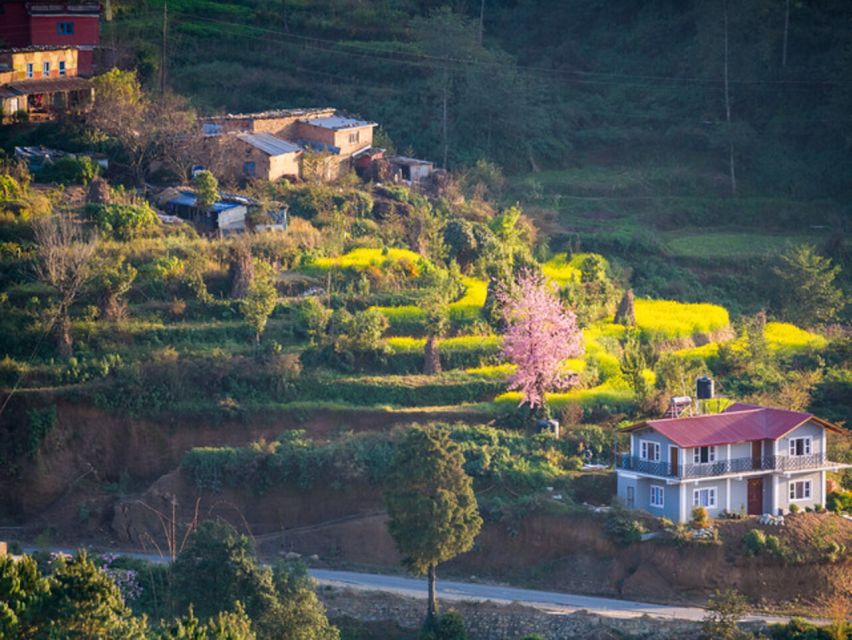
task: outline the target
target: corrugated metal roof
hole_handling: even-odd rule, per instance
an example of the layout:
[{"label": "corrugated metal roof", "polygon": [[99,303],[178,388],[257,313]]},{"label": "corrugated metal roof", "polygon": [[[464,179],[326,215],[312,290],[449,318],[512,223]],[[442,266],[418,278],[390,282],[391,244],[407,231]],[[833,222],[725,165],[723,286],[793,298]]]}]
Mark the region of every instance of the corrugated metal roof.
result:
[{"label": "corrugated metal roof", "polygon": [[66,77],[62,78],[42,79],[18,81],[5,86],[21,95],[28,95],[42,93],[48,93],[89,89],[91,85],[88,79],[80,77]]},{"label": "corrugated metal roof", "polygon": [[301,151],[301,147],[270,134],[266,133],[240,133],[236,136],[241,140],[271,156],[276,156]]},{"label": "corrugated metal roof", "polygon": [[329,116],[331,117],[309,118],[300,120],[300,122],[327,129],[334,130],[340,130],[370,126],[376,126],[374,122],[339,116]]},{"label": "corrugated metal roof", "polygon": [[[197,207],[197,199],[195,193],[182,191],[179,195],[167,201],[167,205],[176,205],[190,207]],[[220,200],[214,203],[211,208],[212,212],[219,213],[227,210],[245,206],[239,203]]]},{"label": "corrugated metal roof", "polygon": [[717,445],[766,439],[775,440],[807,421],[812,420],[836,431],[837,427],[817,418],[810,413],[736,403],[722,413],[690,417],[650,420],[631,426],[628,430],[651,428],[682,447],[693,447]]}]

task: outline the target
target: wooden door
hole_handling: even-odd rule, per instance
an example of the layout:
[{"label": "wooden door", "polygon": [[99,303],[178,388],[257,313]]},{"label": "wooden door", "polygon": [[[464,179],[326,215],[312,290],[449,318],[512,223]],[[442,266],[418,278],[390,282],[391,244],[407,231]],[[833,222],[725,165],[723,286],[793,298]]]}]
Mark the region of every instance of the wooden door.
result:
[{"label": "wooden door", "polygon": [[763,478],[752,478],[748,480],[747,491],[748,513],[750,515],[761,515],[763,512]]},{"label": "wooden door", "polygon": [[679,476],[678,447],[670,447],[669,451],[670,453],[670,475],[675,476]]},{"label": "wooden door", "polygon": [[762,442],[758,440],[756,441],[752,441],[752,469],[757,470],[762,469]]}]

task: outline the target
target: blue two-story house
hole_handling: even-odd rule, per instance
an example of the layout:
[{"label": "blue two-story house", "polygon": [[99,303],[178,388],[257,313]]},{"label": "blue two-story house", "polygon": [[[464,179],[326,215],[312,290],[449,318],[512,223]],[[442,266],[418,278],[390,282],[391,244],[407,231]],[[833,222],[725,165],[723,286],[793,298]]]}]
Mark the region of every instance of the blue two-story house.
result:
[{"label": "blue two-story house", "polygon": [[727,511],[754,515],[787,513],[793,503],[803,508],[826,503],[826,473],[851,466],[828,461],[827,454],[827,431],[842,431],[839,427],[807,413],[735,403],[719,414],[645,421],[626,428],[630,435],[630,451],[617,458],[617,494],[625,506],[679,522],[687,522],[696,506],[704,506],[712,518]]}]

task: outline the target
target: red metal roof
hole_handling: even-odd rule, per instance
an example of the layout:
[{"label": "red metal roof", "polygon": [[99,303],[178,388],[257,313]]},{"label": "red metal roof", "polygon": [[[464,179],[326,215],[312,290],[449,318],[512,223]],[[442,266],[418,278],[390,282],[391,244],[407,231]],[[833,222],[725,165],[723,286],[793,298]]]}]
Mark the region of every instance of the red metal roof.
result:
[{"label": "red metal roof", "polygon": [[775,440],[807,421],[812,420],[828,428],[839,431],[839,428],[808,413],[736,403],[721,413],[690,417],[654,420],[650,420],[631,426],[628,430],[635,430],[648,427],[658,432],[682,447],[697,447],[767,439]]}]

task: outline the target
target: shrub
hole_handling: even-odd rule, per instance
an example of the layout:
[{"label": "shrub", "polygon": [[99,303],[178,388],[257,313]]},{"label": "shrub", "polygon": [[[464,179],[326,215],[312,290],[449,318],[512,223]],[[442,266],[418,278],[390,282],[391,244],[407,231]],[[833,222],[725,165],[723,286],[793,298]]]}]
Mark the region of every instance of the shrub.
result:
[{"label": "shrub", "polygon": [[631,518],[628,513],[620,509],[612,509],[607,516],[604,525],[604,531],[606,535],[620,546],[628,546],[633,543],[639,542],[646,529],[640,521]]},{"label": "shrub", "polygon": [[0,200],[14,200],[20,198],[24,195],[24,190],[18,181],[11,175],[2,174],[0,177]]},{"label": "shrub", "polygon": [[101,232],[118,240],[125,241],[132,240],[147,231],[156,227],[159,221],[154,211],[146,204],[91,204],[86,206],[86,213],[95,223]]},{"label": "shrub", "polygon": [[709,527],[709,516],[706,508],[702,506],[694,507],[691,513],[691,523],[694,529],[703,529]]},{"label": "shrub", "polygon": [[795,514],[799,512],[800,508],[798,504],[794,503],[793,503],[789,505],[789,510],[791,514]]},{"label": "shrub", "polygon": [[707,608],[708,612],[703,621],[702,628],[707,637],[719,640],[739,640],[750,636],[738,628],[739,619],[746,613],[746,602],[744,597],[734,589],[724,591],[716,591],[708,600]]},{"label": "shrub", "polygon": [[53,162],[44,166],[37,174],[40,181],[45,182],[52,182],[66,185],[71,184],[88,184],[99,172],[100,166],[92,159],[84,156],[77,158],[69,156],[59,158]]},{"label": "shrub", "polygon": [[[834,636],[829,633],[828,629],[822,629],[812,624],[801,618],[792,617],[786,625],[773,625],[771,628],[771,636],[772,640],[828,640],[839,636]],[[845,633],[842,637],[846,640]]]},{"label": "shrub", "polygon": [[30,457],[34,457],[38,452],[44,439],[55,426],[57,418],[56,406],[51,406],[46,408],[36,409],[32,409],[27,412],[28,424],[28,432],[27,453]]},{"label": "shrub", "polygon": [[852,511],[852,490],[848,491],[834,491],[827,494],[826,508],[830,511],[837,513]]},{"label": "shrub", "polygon": [[420,636],[420,640],[467,640],[468,637],[465,629],[463,616],[459,612],[451,611],[447,613],[439,616],[434,620],[432,629],[423,632]]},{"label": "shrub", "polygon": [[764,554],[772,555],[782,559],[790,557],[790,550],[778,536],[771,534],[765,534],[761,529],[752,529],[746,533],[743,538],[743,542],[749,555],[756,556]]},{"label": "shrub", "polygon": [[846,546],[833,540],[831,540],[822,545],[820,549],[826,561],[833,563],[838,561],[846,556]]}]

